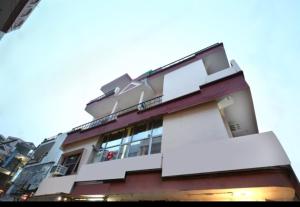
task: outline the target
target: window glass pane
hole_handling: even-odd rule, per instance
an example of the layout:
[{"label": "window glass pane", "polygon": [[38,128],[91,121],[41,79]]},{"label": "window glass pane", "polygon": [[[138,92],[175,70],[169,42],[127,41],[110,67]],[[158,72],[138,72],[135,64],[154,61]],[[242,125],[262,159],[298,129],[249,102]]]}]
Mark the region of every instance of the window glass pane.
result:
[{"label": "window glass pane", "polygon": [[101,157],[103,153],[103,150],[101,150],[97,152],[96,151],[95,156],[93,162],[100,162],[101,161]]},{"label": "window glass pane", "polygon": [[120,148],[119,155],[118,154],[118,159],[122,159],[127,157],[127,153],[129,148],[129,146],[127,143],[126,145],[122,145]]},{"label": "window glass pane", "polygon": [[122,144],[130,142],[131,138],[131,136],[126,136],[128,137],[124,137],[122,141]]},{"label": "window glass pane", "polygon": [[152,141],[151,154],[160,153],[161,151],[161,137],[156,137],[152,139]]},{"label": "window glass pane", "polygon": [[119,131],[115,133],[110,134],[109,137],[109,141],[107,143],[106,148],[113,146],[120,145],[122,140],[122,138],[124,134],[124,131],[126,130],[121,130],[123,131]]},{"label": "window glass pane", "polygon": [[103,140],[101,146],[101,148],[105,148],[106,144],[108,140],[108,136],[106,136],[108,135],[104,136],[102,140]]},{"label": "window glass pane", "polygon": [[142,124],[144,125],[136,126],[133,130],[133,134],[132,141],[135,141],[143,139],[148,138],[148,134],[149,136],[151,132],[152,131],[148,130],[146,132],[147,126],[146,124]]},{"label": "window glass pane", "polygon": [[66,175],[70,175],[72,172],[75,166],[75,164],[71,164],[73,165],[64,166],[68,168],[65,174]]},{"label": "window glass pane", "polygon": [[146,140],[143,140],[131,143],[130,145],[129,154],[128,152],[128,157],[138,156],[142,155],[146,155],[148,154],[149,144],[149,139],[144,139]]},{"label": "window glass pane", "polygon": [[68,175],[72,173],[73,171],[75,172],[78,165],[78,159],[79,161],[80,154],[74,154],[76,155],[71,155],[65,158],[63,164],[63,166],[67,167],[68,169],[66,173],[66,175]]},{"label": "window glass pane", "polygon": [[113,160],[116,159],[120,146],[118,146],[114,147],[108,148],[103,151],[103,155],[101,161]]},{"label": "window glass pane", "polygon": [[116,139],[118,140],[114,140],[107,142],[106,148],[113,146],[120,145],[121,143],[121,139]]},{"label": "window glass pane", "polygon": [[119,130],[121,131],[114,132],[109,135],[110,136],[110,140],[114,140],[122,138],[124,135],[125,130]]},{"label": "window glass pane", "polygon": [[65,159],[64,164],[62,165],[66,166],[67,165],[71,165],[76,163],[78,158],[79,158],[79,157],[78,153],[77,155],[72,155],[66,158]]},{"label": "window glass pane", "polygon": [[102,142],[101,148],[105,148],[106,144],[106,142],[104,142],[103,144]]},{"label": "window glass pane", "polygon": [[162,135],[162,120],[157,120],[159,121],[154,121],[153,124],[153,128],[152,137],[158,136]]},{"label": "window glass pane", "polygon": [[162,126],[162,119],[157,120],[153,121],[153,128],[157,128]]}]

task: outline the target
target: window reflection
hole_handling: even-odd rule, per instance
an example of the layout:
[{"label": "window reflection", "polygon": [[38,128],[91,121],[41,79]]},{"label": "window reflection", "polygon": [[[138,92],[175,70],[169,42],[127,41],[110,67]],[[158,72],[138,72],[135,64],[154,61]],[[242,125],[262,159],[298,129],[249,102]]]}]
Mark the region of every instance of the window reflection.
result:
[{"label": "window reflection", "polygon": [[120,145],[122,140],[123,135],[124,137],[124,131],[126,130],[121,130],[123,131],[119,131],[115,133],[110,134],[109,138],[108,139],[112,141],[108,141],[106,145],[106,148],[113,146]]},{"label": "window reflection", "polygon": [[113,147],[105,149],[103,152],[101,161],[104,161],[113,160],[117,158],[118,153],[120,146],[115,146],[117,147]]},{"label": "window reflection", "polygon": [[116,140],[115,140],[107,142],[106,148],[113,146],[120,145],[122,139],[118,139]]},{"label": "window reflection", "polygon": [[122,159],[128,156],[127,155],[129,149],[129,145],[127,143],[126,145],[122,145],[119,152],[118,159]]},{"label": "window reflection", "polygon": [[157,137],[156,137],[152,139],[152,141],[151,154],[160,153],[161,151],[161,136]]},{"label": "window reflection", "polygon": [[103,155],[103,150],[101,150],[97,152],[96,151],[95,156],[93,162],[100,162],[101,161],[102,153]]},{"label": "window reflection", "polygon": [[147,138],[150,136],[151,130],[147,130],[147,125],[145,124],[142,125],[134,127],[133,132],[132,141],[135,141]]},{"label": "window reflection", "polygon": [[123,144],[127,143],[131,141],[131,136],[126,136],[128,137],[124,137],[122,141],[122,145]]},{"label": "window reflection", "polygon": [[129,152],[128,157],[139,156],[143,155],[147,155],[148,154],[149,144],[149,139],[146,139],[144,140],[131,143]]}]

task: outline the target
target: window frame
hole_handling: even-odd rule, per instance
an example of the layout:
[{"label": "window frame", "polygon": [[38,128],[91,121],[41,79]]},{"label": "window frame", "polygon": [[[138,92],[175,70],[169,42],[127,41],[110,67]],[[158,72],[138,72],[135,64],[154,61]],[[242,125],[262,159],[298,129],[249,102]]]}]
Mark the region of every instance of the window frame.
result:
[{"label": "window frame", "polygon": [[70,174],[66,174],[65,176],[72,175],[76,174],[78,170],[82,156],[83,152],[84,148],[77,150],[66,153],[61,156],[61,161],[59,162],[60,164],[61,165],[66,167],[68,167],[63,164],[65,163],[67,158],[72,157],[70,156],[78,155],[78,157],[75,165]]}]

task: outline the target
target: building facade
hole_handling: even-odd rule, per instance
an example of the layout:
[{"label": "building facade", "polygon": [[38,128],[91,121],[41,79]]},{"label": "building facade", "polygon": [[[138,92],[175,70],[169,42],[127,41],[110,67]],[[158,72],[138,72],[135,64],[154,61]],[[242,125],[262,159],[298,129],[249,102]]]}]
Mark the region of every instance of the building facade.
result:
[{"label": "building facade", "polygon": [[155,70],[149,71],[134,79],[126,74],[101,87],[103,95],[89,102],[84,109],[93,117],[93,121],[74,128],[68,134],[62,145],[63,153],[52,175],[43,180],[32,200],[94,200],[117,201],[142,200],[211,201],[256,200],[293,200],[299,198],[299,184],[284,150],[273,132],[259,133],[250,88],[245,79],[243,72],[234,60],[229,62],[222,43],[218,43]]},{"label": "building facade", "polygon": [[9,137],[5,138],[3,137],[1,138],[0,147],[0,190],[2,194],[3,195],[10,186],[15,175],[17,175],[26,164],[31,158],[32,157],[32,153],[35,148],[34,144],[30,142],[26,142],[19,138],[9,136]]},{"label": "building facade", "polygon": [[1,0],[0,3],[0,41],[4,34],[17,29],[21,27],[22,25],[26,20],[34,8],[36,7],[40,0]]},{"label": "building facade", "polygon": [[25,200],[32,196],[35,192],[43,179],[50,175],[51,168],[58,162],[60,157],[62,153],[62,150],[60,150],[60,146],[66,137],[66,133],[59,133],[58,135],[48,138],[44,139],[42,143],[36,148],[33,154],[33,159],[30,160],[14,180],[12,185],[6,194],[14,200]]}]

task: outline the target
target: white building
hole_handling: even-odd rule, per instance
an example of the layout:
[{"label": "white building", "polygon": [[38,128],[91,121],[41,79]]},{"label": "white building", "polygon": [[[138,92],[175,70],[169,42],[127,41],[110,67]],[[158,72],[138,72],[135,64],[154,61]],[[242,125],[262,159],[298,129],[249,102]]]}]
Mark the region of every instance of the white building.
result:
[{"label": "white building", "polygon": [[33,199],[38,200],[67,200],[71,199],[116,201],[121,200],[194,200],[198,201],[215,200],[293,200],[299,198],[299,183],[292,169],[287,155],[273,132],[259,132],[250,89],[240,68],[234,60],[229,62],[222,43],[218,43],[155,70],[149,71],[134,79],[126,74],[101,87],[103,95],[89,102],[86,107],[86,111],[93,116],[93,121],[74,128],[67,136],[62,145],[63,153],[54,174],[42,181]]}]

